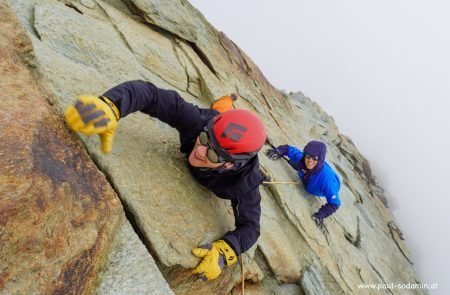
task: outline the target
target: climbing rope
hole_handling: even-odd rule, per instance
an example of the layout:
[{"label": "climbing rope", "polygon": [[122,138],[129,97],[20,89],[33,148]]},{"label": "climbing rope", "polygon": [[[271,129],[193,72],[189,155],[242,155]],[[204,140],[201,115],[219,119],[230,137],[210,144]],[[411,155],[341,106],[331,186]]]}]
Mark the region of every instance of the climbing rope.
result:
[{"label": "climbing rope", "polygon": [[263,181],[262,183],[267,185],[280,184],[300,184],[300,182],[296,181]]},{"label": "climbing rope", "polygon": [[239,259],[241,267],[242,278],[241,279],[241,289],[242,295],[246,294],[244,292],[244,282],[245,278],[244,273],[244,266],[242,256],[241,254],[239,257]]}]

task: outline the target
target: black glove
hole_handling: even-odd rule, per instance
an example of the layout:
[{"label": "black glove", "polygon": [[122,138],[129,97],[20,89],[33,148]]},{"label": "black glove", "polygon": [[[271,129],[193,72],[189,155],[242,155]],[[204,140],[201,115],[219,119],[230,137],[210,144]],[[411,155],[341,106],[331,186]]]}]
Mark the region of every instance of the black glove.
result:
[{"label": "black glove", "polygon": [[316,213],[311,216],[313,220],[316,224],[319,229],[322,230],[324,229],[324,224],[323,219],[318,217],[317,214],[318,213]]},{"label": "black glove", "polygon": [[338,206],[334,204],[327,203],[321,207],[314,215],[318,218],[322,220],[328,217],[334,213],[335,212],[336,212],[339,207]]},{"label": "black glove", "polygon": [[312,218],[315,222],[317,226],[321,229],[323,229],[324,225],[323,220],[333,214],[335,212],[336,212],[339,207],[338,206],[334,204],[327,203],[321,207],[318,211],[312,215]]},{"label": "black glove", "polygon": [[282,155],[276,148],[274,149],[268,149],[265,154],[269,159],[273,160],[277,160],[282,157]]}]

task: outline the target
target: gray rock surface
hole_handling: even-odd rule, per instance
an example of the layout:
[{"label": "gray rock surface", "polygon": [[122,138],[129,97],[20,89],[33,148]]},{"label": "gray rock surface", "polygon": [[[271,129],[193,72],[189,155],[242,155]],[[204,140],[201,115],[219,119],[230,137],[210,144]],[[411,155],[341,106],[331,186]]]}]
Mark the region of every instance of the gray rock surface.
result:
[{"label": "gray rock surface", "polygon": [[306,295],[329,295],[330,293],[326,288],[323,282],[322,276],[321,275],[318,269],[313,266],[312,266],[308,268],[307,268],[302,277],[301,284]]},{"label": "gray rock surface", "polygon": [[163,295],[174,294],[159,271],[154,260],[131,226],[130,222],[126,221],[121,225],[115,238],[115,241],[109,254],[104,268],[99,274],[102,279],[99,286],[95,292],[99,295],[140,294]]},{"label": "gray rock surface", "polygon": [[[358,283],[413,283],[419,281],[383,195],[383,191],[370,171],[370,166],[348,137],[340,134],[333,118],[324,112],[319,105],[300,92],[287,94],[275,89],[246,54],[224,34],[216,31],[188,1],[96,0],[8,0],[32,41],[35,60],[27,65],[40,77],[39,82],[59,99],[52,102],[60,112],[75,100],[76,95],[87,93],[99,95],[109,88],[121,82],[134,79],[148,80],[160,87],[175,90],[188,101],[205,108],[222,95],[237,92],[240,97],[235,106],[256,112],[265,121],[269,142],[275,145],[288,143],[302,148],[311,139],[322,139],[328,146],[327,162],[341,175],[342,183],[340,195],[343,204],[337,213],[326,221],[326,231],[320,231],[310,217],[324,202],[308,195],[302,185],[261,186],[262,202],[261,236],[253,249],[244,255],[245,274],[248,294],[359,294]],[[165,281],[176,294],[238,294],[241,272],[238,265],[226,270],[218,280],[206,283],[195,281],[188,270],[199,262],[189,251],[197,245],[215,240],[234,227],[232,211],[228,201],[221,200],[195,182],[189,173],[179,149],[178,135],[175,130],[153,118],[137,113],[120,120],[112,152],[106,156],[99,151],[99,138],[80,136],[91,157],[115,189],[141,240],[131,233],[130,226],[124,225],[116,238],[116,246],[106,253],[110,260],[99,274],[99,294],[110,294],[124,290],[142,292],[156,288],[157,292],[168,290]],[[298,180],[295,172],[284,160],[270,161],[260,153],[261,164],[277,181]],[[161,274],[145,272],[132,276],[148,262],[155,273],[152,255]],[[124,259],[142,252],[143,261]],[[411,294],[425,294],[426,290],[411,290]],[[121,277],[120,269],[128,273]],[[394,294],[402,294],[397,290],[390,290]]]},{"label": "gray rock surface", "polygon": [[0,2],[0,91],[3,95],[0,111],[0,294],[83,294],[92,292],[98,277],[98,273],[124,214],[120,201],[105,177],[98,169],[78,139],[70,133],[63,118],[52,106],[52,94],[46,90],[29,68],[36,65],[31,42],[13,14],[4,3]]}]

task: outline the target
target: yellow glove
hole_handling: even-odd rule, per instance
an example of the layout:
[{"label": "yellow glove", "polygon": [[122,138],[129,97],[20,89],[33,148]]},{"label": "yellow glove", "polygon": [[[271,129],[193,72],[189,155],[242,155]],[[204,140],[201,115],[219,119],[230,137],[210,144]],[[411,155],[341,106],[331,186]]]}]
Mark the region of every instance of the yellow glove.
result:
[{"label": "yellow glove", "polygon": [[102,145],[102,150],[105,154],[110,152],[112,149],[112,144],[118,120],[120,119],[120,115],[119,111],[115,105],[104,96],[102,100],[97,97],[90,95],[82,95],[77,97],[76,103],[72,106],[66,109],[65,113],[66,121],[72,130],[88,135],[98,134],[100,136]]},{"label": "yellow glove", "polygon": [[203,258],[201,262],[196,268],[192,270],[192,274],[196,274],[200,279],[205,280],[211,280],[215,279],[220,275],[225,264],[229,266],[233,265],[237,260],[236,254],[232,248],[223,240],[220,240],[213,243],[193,249],[192,252],[196,257]]}]

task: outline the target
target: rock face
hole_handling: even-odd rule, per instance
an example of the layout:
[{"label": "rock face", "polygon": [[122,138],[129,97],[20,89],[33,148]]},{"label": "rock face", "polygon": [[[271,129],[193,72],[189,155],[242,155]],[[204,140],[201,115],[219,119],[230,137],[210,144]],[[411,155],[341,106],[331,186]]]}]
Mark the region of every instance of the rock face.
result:
[{"label": "rock face", "polygon": [[[322,205],[320,199],[309,197],[302,185],[280,185],[260,188],[262,198],[261,235],[256,245],[243,256],[246,294],[381,294],[379,290],[359,289],[358,284],[419,283],[398,228],[383,199],[383,192],[370,172],[370,166],[349,139],[340,133],[333,120],[315,103],[301,93],[282,93],[273,87],[246,54],[223,33],[216,31],[188,1],[123,0],[8,0],[9,7],[1,3],[1,49],[2,93],[6,93],[1,110],[0,187],[0,294],[42,293],[157,294],[240,294],[241,269],[238,265],[226,269],[219,279],[209,282],[196,281],[189,272],[199,261],[189,252],[197,245],[215,240],[235,226],[230,201],[221,200],[195,182],[189,173],[179,149],[178,135],[175,130],[153,118],[136,113],[120,120],[112,152],[106,156],[100,152],[98,138],[80,136],[86,151],[64,124],[61,113],[80,93],[99,94],[118,83],[134,79],[148,80],[160,87],[175,90],[188,101],[207,108],[218,97],[235,91],[240,97],[235,106],[256,112],[265,122],[270,144],[276,145],[288,143],[302,148],[309,140],[320,139],[328,144],[327,162],[341,175],[342,186],[340,194],[343,204],[337,213],[326,221],[326,231],[320,231],[309,217]],[[260,155],[261,164],[277,181],[296,180],[296,172],[284,161],[271,161]],[[391,294],[401,294],[401,290],[381,290]],[[410,290],[415,294],[423,294],[424,290]],[[18,17],[19,26],[11,13]]]},{"label": "rock face", "polygon": [[101,281],[95,293],[99,295],[128,294],[146,294],[150,292],[155,295],[169,295],[173,293],[169,286],[162,276],[157,267],[155,262],[128,222],[124,222],[120,227],[109,255],[106,264],[99,274]]},{"label": "rock face", "polygon": [[2,75],[0,90],[3,94],[0,121],[1,138],[0,145],[0,263],[0,294],[79,294],[93,291],[97,278],[97,274],[119,224],[123,219],[122,207],[114,191],[73,135],[68,132],[63,119],[49,104],[47,99],[52,95],[41,88],[22,61],[22,57],[30,56],[32,48],[27,36],[4,4],[0,4],[0,71]]}]

